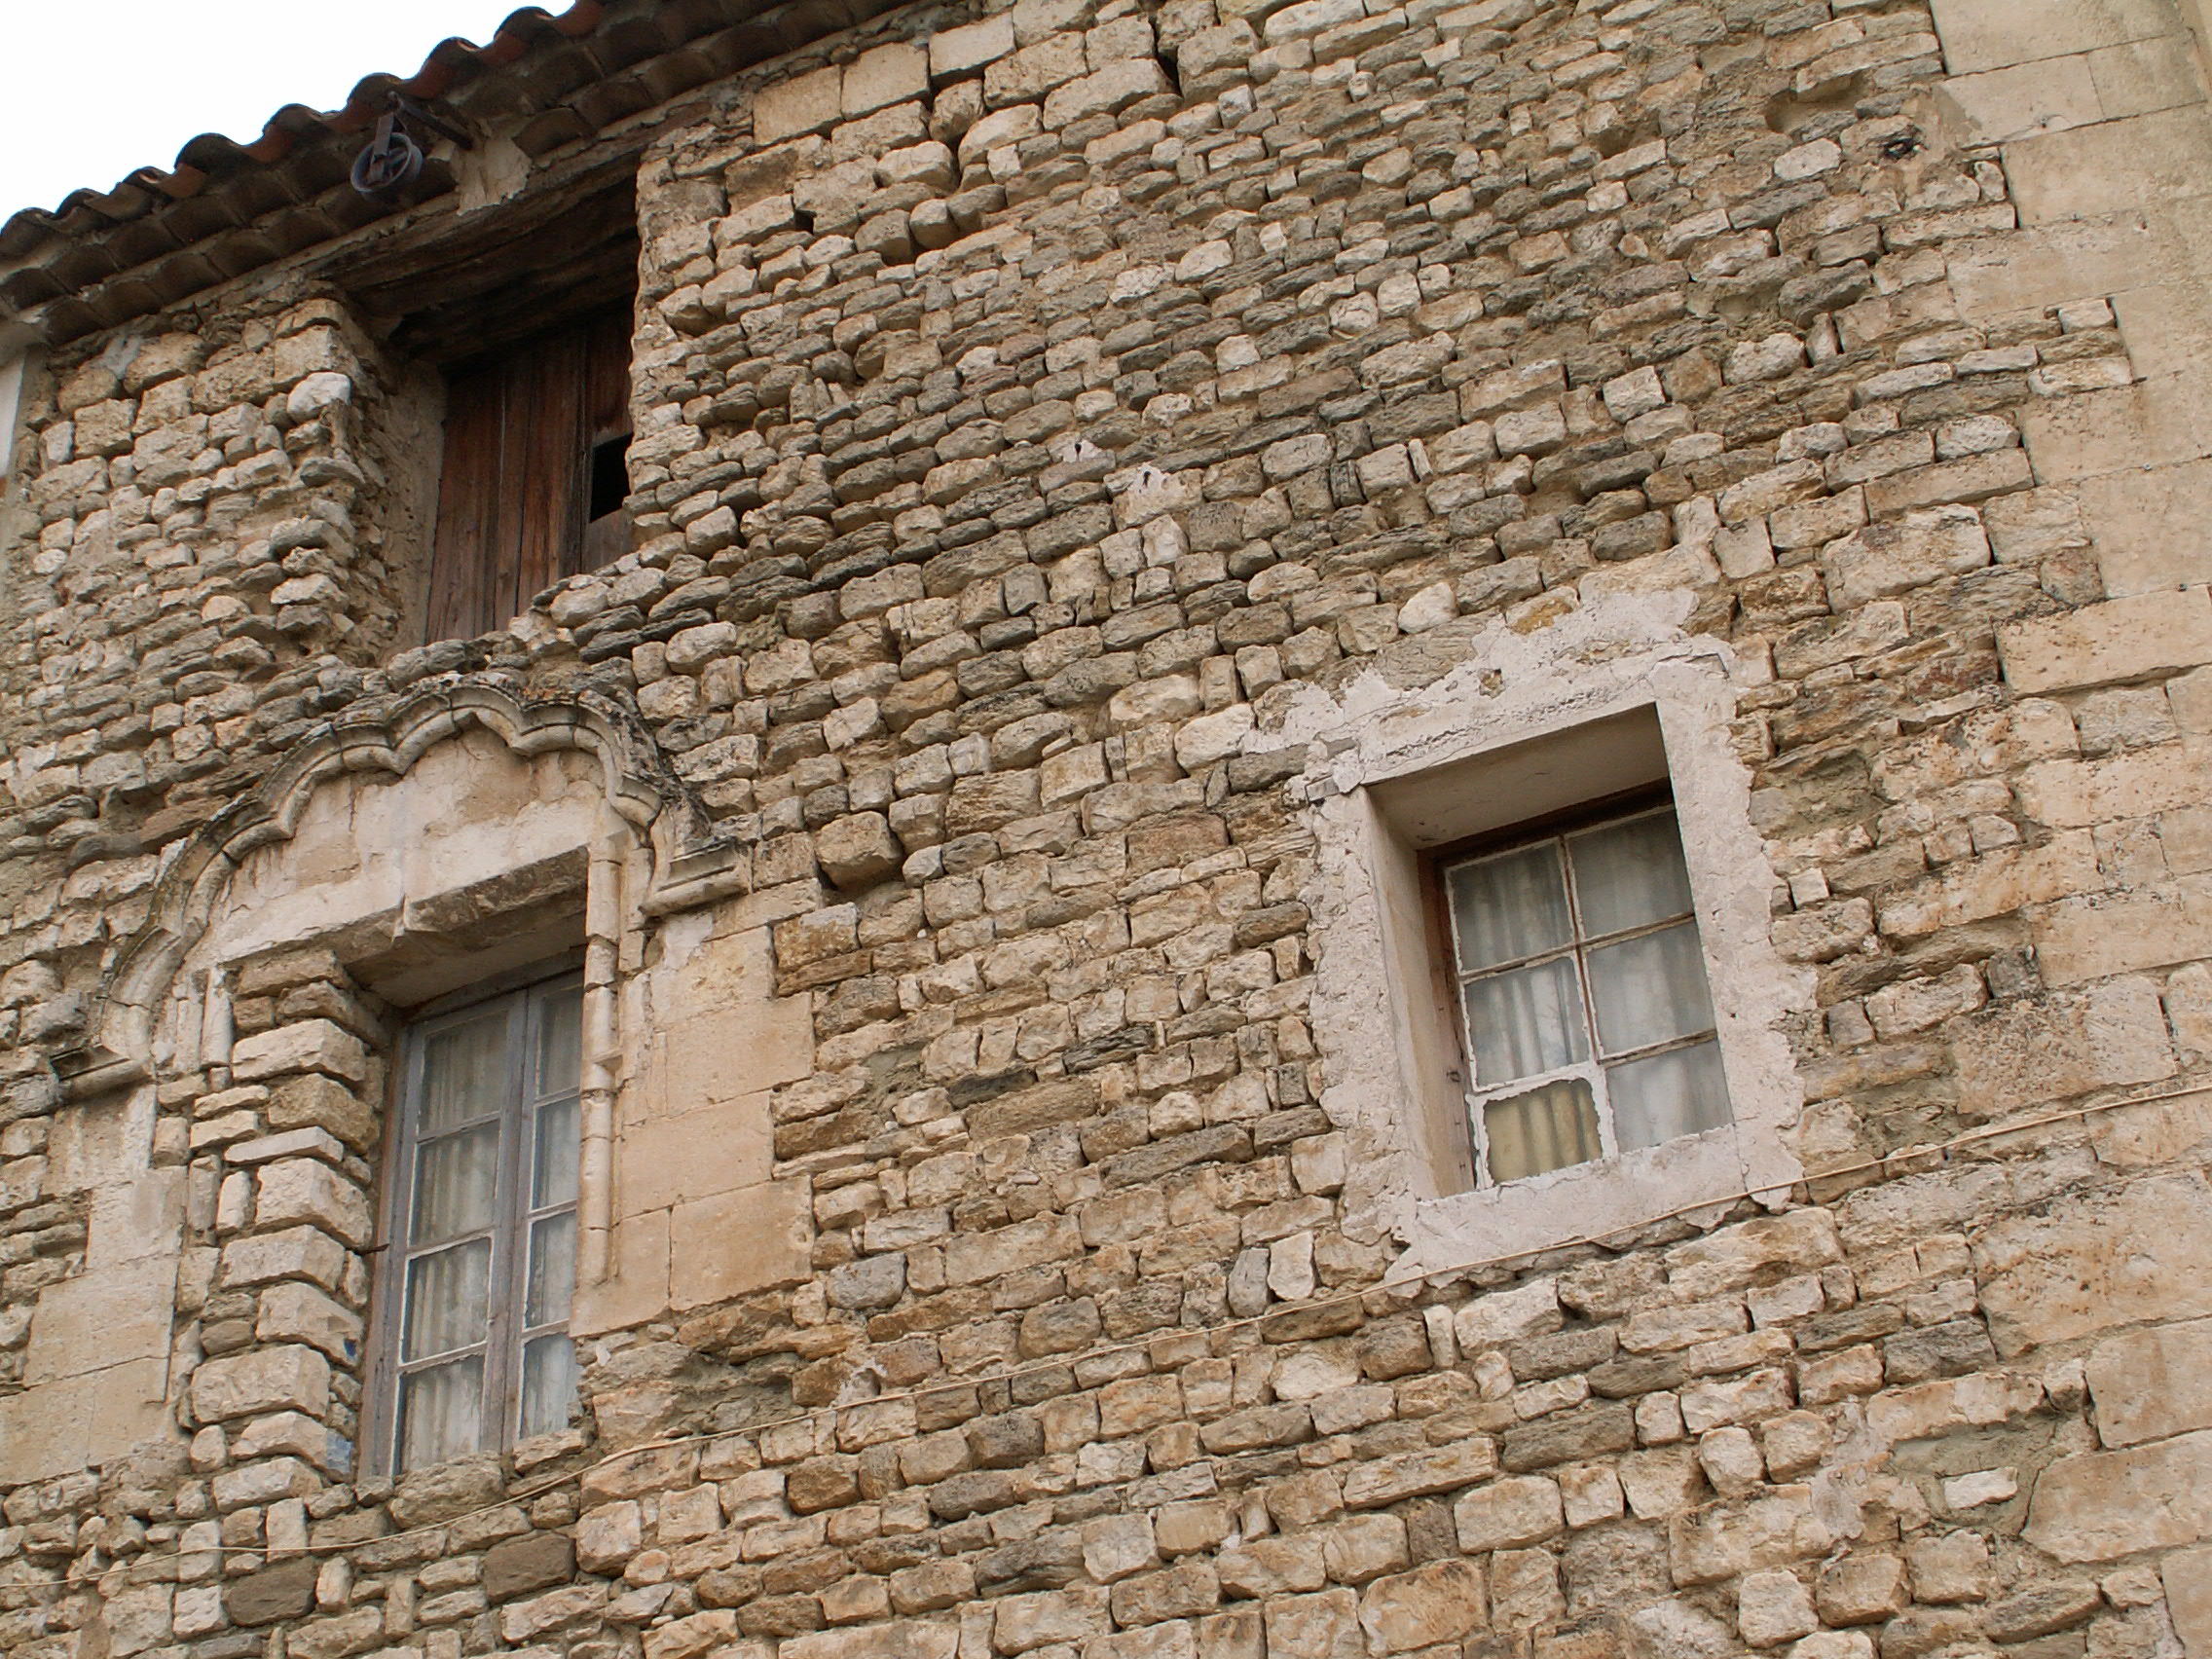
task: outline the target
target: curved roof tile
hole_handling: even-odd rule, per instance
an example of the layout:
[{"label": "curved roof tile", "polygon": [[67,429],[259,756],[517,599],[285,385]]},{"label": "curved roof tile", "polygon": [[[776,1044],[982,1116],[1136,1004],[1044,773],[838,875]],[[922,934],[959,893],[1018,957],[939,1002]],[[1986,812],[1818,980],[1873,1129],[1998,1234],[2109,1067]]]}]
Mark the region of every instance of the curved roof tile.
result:
[{"label": "curved roof tile", "polygon": [[[54,209],[24,208],[0,223],[0,324],[29,320],[52,343],[108,325],[362,225],[387,210],[356,198],[346,183],[351,161],[394,92],[489,119],[565,114],[529,146],[539,153],[695,87],[890,9],[891,0],[575,0],[557,15],[535,5],[518,8],[481,45],[454,36],[434,45],[412,75],[374,73],[359,79],[342,107],[324,112],[290,103],[271,114],[259,135],[244,144],[211,131],[185,142],[170,168],[139,167],[110,188],[75,190]],[[637,77],[638,90],[604,99],[579,98],[582,92],[614,76]],[[784,27],[756,26],[773,12]]]}]

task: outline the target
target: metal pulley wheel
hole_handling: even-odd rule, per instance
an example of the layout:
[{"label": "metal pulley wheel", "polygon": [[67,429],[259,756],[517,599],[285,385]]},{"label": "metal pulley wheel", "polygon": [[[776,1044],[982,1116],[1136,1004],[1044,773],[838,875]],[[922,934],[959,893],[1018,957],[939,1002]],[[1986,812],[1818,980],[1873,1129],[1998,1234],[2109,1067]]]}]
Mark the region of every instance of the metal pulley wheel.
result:
[{"label": "metal pulley wheel", "polygon": [[390,201],[420,177],[424,164],[424,153],[400,126],[396,107],[379,118],[374,138],[355,160],[350,177],[355,191],[373,201]]}]

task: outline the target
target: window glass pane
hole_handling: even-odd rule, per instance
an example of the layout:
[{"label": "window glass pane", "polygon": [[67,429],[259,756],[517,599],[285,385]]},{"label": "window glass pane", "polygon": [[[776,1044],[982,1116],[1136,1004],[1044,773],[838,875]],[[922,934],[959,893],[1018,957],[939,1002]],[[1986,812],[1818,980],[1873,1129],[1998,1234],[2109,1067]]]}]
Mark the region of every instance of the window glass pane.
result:
[{"label": "window glass pane", "polygon": [[532,1207],[573,1201],[576,1196],[580,1142],[578,1100],[572,1095],[541,1106],[536,1113]]},{"label": "window glass pane", "polygon": [[1588,1057],[1588,1042],[1580,990],[1572,958],[1563,958],[1479,979],[1464,986],[1465,1007],[1478,1085],[1487,1087],[1556,1070]]},{"label": "window glass pane", "polygon": [[495,1121],[419,1146],[410,1222],[410,1240],[416,1244],[431,1242],[491,1226],[495,1214],[500,1127]]},{"label": "window glass pane", "polygon": [[571,1211],[540,1220],[532,1227],[524,1325],[533,1327],[566,1321],[570,1312],[574,1281],[575,1244],[575,1217]]},{"label": "window glass pane", "polygon": [[1684,924],[1588,951],[1588,964],[1602,1051],[1609,1055],[1713,1029],[1714,1020],[1695,923]]},{"label": "window glass pane", "polygon": [[492,1247],[490,1239],[479,1239],[413,1259],[408,1265],[403,1360],[424,1358],[480,1344],[487,1338],[488,1291]]},{"label": "window glass pane", "polygon": [[1590,1084],[1579,1078],[1558,1081],[1525,1094],[1487,1103],[1483,1110],[1490,1169],[1493,1181],[1502,1182],[1596,1160],[1603,1152]]},{"label": "window glass pane", "polygon": [[1585,937],[1600,936],[1690,913],[1692,903],[1675,814],[1669,811],[1607,826],[1571,837],[1567,843]]},{"label": "window glass pane", "polygon": [[1467,972],[1542,953],[1570,941],[1571,928],[1557,845],[1546,844],[1452,867],[1446,874],[1461,971]]},{"label": "window glass pane", "polygon": [[524,1348],[519,1433],[523,1438],[568,1427],[571,1407],[575,1399],[577,1369],[572,1342],[567,1335],[555,1334],[533,1339]]},{"label": "window glass pane", "polygon": [[571,987],[541,1000],[535,1092],[540,1096],[565,1092],[578,1088],[580,1072],[581,987]]},{"label": "window glass pane", "polygon": [[476,1355],[410,1374],[401,1380],[399,1459],[402,1470],[416,1468],[479,1450],[481,1444],[483,1359]]},{"label": "window glass pane", "polygon": [[502,1009],[444,1029],[425,1039],[424,1046],[423,1097],[419,1107],[420,1133],[433,1134],[498,1112],[507,1088],[506,1051],[507,1013]]},{"label": "window glass pane", "polygon": [[1616,1139],[1623,1151],[1644,1148],[1726,1124],[1731,1119],[1717,1043],[1708,1042],[1608,1068],[1607,1085],[1614,1115]]}]

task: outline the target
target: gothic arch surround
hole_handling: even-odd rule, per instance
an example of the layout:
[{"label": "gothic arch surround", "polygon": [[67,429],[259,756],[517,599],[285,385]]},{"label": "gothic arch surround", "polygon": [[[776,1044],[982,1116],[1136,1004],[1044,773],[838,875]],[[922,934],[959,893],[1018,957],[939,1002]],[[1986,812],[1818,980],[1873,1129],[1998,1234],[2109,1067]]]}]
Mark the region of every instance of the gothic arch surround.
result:
[{"label": "gothic arch surround", "polygon": [[233,880],[255,852],[292,840],[318,788],[348,774],[381,774],[400,780],[438,745],[472,731],[488,732],[523,760],[566,751],[586,755],[595,763],[606,805],[649,858],[650,875],[640,896],[643,909],[659,914],[742,888],[744,861],[732,844],[712,838],[708,820],[637,718],[613,698],[590,692],[557,698],[529,698],[496,682],[462,681],[360,709],[305,736],[280,759],[261,786],[227,809],[185,843],[157,885],[148,918],[110,961],[92,996],[82,1047],[56,1056],[55,1066],[73,1098],[88,1098],[141,1082],[148,1076],[156,1022],[173,978],[217,916]]}]

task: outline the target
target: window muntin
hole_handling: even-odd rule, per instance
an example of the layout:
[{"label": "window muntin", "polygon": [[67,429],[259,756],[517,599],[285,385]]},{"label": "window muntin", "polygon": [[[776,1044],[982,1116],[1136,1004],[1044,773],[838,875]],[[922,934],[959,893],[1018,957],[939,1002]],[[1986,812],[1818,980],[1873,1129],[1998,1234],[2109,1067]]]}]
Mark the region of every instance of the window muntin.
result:
[{"label": "window muntin", "polygon": [[1493,1185],[1660,1144],[1731,1122],[1708,983],[1675,813],[1670,805],[1619,816],[1441,865],[1458,1023],[1470,1067],[1467,1101],[1480,1185]]},{"label": "window muntin", "polygon": [[578,1163],[581,983],[568,977],[419,1022],[404,1045],[387,1301],[391,1383],[388,1466],[399,1472],[565,1426],[576,1392],[576,1363],[567,1330],[573,1288]]}]

